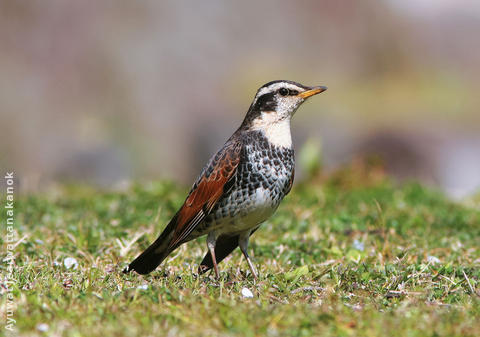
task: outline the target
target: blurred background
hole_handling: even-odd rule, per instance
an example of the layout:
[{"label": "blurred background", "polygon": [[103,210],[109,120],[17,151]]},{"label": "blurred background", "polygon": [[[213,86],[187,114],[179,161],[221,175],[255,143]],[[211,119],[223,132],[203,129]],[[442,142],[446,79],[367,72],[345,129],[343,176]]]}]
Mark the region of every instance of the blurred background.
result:
[{"label": "blurred background", "polygon": [[[292,123],[296,153],[315,153],[325,168],[333,170],[363,156],[375,155],[382,159],[388,173],[400,180],[413,179],[439,186],[453,197],[460,198],[479,190],[480,180],[480,2],[476,0],[416,0],[240,1],[172,1],[129,1],[1,1],[0,6],[0,168],[4,171],[14,170],[24,191],[37,191],[62,182],[78,182],[113,188],[131,180],[172,179],[189,185],[208,159],[238,127],[258,87],[271,80],[288,79],[311,85],[327,85],[329,90],[302,106]],[[305,172],[301,162],[297,172]]]}]

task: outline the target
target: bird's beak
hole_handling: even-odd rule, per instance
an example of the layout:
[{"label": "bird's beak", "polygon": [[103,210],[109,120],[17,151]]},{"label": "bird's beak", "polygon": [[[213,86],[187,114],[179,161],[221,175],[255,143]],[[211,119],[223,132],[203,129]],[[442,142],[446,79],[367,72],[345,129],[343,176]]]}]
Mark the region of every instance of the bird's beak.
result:
[{"label": "bird's beak", "polygon": [[308,90],[298,94],[298,96],[304,99],[308,98],[309,97],[320,93],[328,89],[324,86],[316,86],[318,87],[313,87]]}]

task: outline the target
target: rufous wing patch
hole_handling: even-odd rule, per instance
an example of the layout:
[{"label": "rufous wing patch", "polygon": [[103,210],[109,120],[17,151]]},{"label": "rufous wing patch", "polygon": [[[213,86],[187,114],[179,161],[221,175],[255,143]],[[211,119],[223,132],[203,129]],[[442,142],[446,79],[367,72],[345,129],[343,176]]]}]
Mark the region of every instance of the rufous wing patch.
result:
[{"label": "rufous wing patch", "polygon": [[240,143],[232,141],[228,143],[211,159],[210,163],[206,166],[201,175],[197,180],[184,203],[178,213],[177,223],[175,227],[175,232],[169,247],[172,248],[188,237],[188,236],[195,228],[211,211],[217,202],[225,192],[224,187],[229,184],[230,180],[235,178],[234,176],[240,160],[240,155],[242,147]]}]

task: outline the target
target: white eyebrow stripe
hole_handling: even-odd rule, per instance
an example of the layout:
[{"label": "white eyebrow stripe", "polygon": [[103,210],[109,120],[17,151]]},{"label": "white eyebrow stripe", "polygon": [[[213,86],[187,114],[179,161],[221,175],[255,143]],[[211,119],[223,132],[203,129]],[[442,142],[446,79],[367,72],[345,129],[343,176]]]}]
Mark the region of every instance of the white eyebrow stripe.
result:
[{"label": "white eyebrow stripe", "polygon": [[298,90],[296,91],[301,92],[305,90],[304,88],[297,86],[291,83],[285,82],[278,82],[262,88],[258,91],[252,104],[254,105],[259,97],[265,94],[273,92],[283,87],[286,88],[293,90]]},{"label": "white eyebrow stripe", "polygon": [[283,87],[293,90],[296,90],[300,92],[304,90],[304,89],[293,84],[286,82],[279,82],[266,87],[260,89],[257,93],[256,97],[259,97],[267,93],[270,93],[275,91]]}]

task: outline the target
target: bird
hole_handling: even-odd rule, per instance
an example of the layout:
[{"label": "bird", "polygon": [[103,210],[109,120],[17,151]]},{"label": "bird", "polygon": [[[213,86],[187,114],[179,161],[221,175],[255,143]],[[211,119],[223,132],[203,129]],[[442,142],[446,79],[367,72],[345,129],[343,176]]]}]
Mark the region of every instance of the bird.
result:
[{"label": "bird", "polygon": [[325,86],[306,86],[289,80],[277,80],[266,83],[259,88],[240,126],[217,153],[209,160],[194,183],[183,204],[156,240],[123,270],[125,274],[133,270],[140,274],[148,274],[157,268],[169,254],[181,245],[206,234],[207,252],[198,268],[198,273],[202,274],[213,268],[217,279],[220,278],[218,264],[238,246],[243,254],[253,277],[257,279],[258,275],[247,251],[250,237],[276,210],[282,200],[291,190],[294,178],[294,152],[291,135],[291,120],[298,107],[310,97],[326,90]]}]

